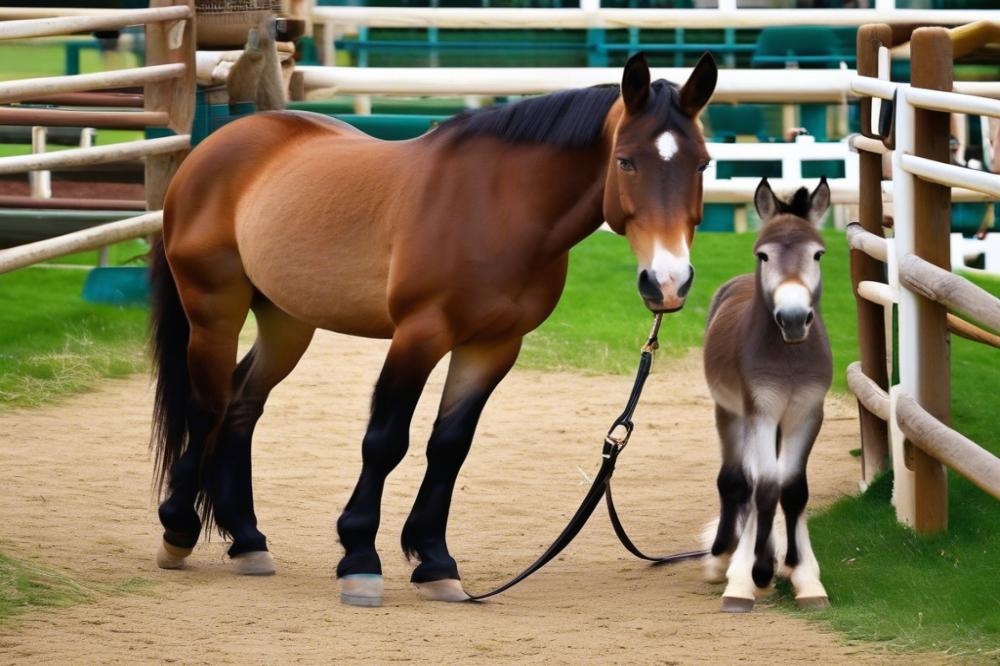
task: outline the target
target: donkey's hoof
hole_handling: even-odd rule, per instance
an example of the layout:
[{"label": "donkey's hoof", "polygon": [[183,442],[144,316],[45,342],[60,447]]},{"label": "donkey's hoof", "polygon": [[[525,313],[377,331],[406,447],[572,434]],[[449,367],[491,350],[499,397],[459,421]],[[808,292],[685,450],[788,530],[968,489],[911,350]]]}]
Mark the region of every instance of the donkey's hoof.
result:
[{"label": "donkey's hoof", "polygon": [[192,548],[180,548],[162,540],[156,555],[156,562],[158,566],[163,569],[180,569],[184,568],[186,558],[190,555],[193,550]]},{"label": "donkey's hoof", "polygon": [[414,583],[414,586],[420,595],[425,599],[435,601],[456,602],[467,601],[470,597],[463,589],[460,581],[456,579],[443,579],[441,580],[422,583]]},{"label": "donkey's hoof", "polygon": [[727,582],[726,572],[728,567],[728,561],[720,557],[709,554],[703,558],[703,577],[706,582],[714,584]]},{"label": "donkey's hoof", "polygon": [[275,574],[276,570],[272,556],[268,551],[252,551],[231,557],[235,565],[235,572],[240,575],[266,576]]},{"label": "donkey's hoof", "polygon": [[347,605],[366,607],[381,607],[384,597],[384,586],[383,577],[379,574],[353,574],[340,577],[338,581],[340,586],[340,594],[341,602]]},{"label": "donkey's hoof", "polygon": [[799,609],[808,610],[822,610],[830,607],[830,603],[827,596],[804,596],[802,597],[796,597],[796,604]]},{"label": "donkey's hoof", "polygon": [[750,598],[734,597],[728,596],[723,596],[722,599],[721,611],[728,613],[747,613],[752,611],[756,599]]}]

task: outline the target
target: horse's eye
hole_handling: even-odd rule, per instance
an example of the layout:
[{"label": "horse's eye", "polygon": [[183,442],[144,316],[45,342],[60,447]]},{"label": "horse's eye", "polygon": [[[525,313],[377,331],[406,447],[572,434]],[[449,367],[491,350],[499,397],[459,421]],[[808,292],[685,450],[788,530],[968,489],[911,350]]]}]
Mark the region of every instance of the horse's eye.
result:
[{"label": "horse's eye", "polygon": [[711,161],[709,160],[699,165],[698,170],[699,172],[703,172],[707,170],[711,163]]},{"label": "horse's eye", "polygon": [[759,260],[764,262],[768,261],[768,255],[764,252],[758,252],[757,251],[756,256]]},{"label": "horse's eye", "polygon": [[629,172],[635,171],[635,167],[633,163],[630,159],[626,158],[617,158],[618,164],[621,170]]},{"label": "horse's eye", "polygon": [[814,259],[819,262],[821,258],[824,254],[824,251],[820,250],[821,251],[817,251],[814,255]]}]

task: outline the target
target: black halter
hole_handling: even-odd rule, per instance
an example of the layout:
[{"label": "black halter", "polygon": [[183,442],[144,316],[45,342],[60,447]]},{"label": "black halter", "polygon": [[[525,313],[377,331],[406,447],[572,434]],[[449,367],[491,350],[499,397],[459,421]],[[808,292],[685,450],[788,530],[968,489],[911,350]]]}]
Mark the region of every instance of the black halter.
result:
[{"label": "black halter", "polygon": [[638,558],[650,561],[655,565],[672,563],[699,558],[706,555],[706,551],[691,551],[662,556],[649,556],[640,551],[629,537],[619,517],[613,502],[610,483],[618,456],[626,446],[634,428],[632,418],[651,368],[654,354],[658,346],[657,337],[662,315],[656,313],[650,334],[641,351],[641,356],[634,384],[625,408],[613,423],[604,439],[602,451],[602,464],[590,488],[576,512],[562,532],[548,549],[533,563],[522,572],[507,582],[487,593],[471,596],[470,601],[482,600],[500,593],[519,583],[540,569],[569,545],[587,522],[603,496],[605,500],[613,528],[623,546]]}]

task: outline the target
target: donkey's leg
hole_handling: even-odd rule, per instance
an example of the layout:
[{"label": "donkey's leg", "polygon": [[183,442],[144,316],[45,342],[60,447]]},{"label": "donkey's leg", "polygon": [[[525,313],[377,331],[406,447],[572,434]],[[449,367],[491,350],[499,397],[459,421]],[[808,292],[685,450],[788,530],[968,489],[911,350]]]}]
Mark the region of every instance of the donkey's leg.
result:
[{"label": "donkey's leg", "polygon": [[265,536],[259,531],[254,511],[251,466],[251,444],[254,428],[261,415],[270,391],[292,371],[311,341],[314,329],[288,316],[269,303],[265,302],[254,306],[258,329],[258,337],[251,351],[241,363],[234,376],[233,389],[235,396],[229,405],[210,466],[206,471],[206,484],[211,498],[215,520],[233,540],[228,552],[235,564],[237,573],[252,575],[274,574],[274,564],[267,548]]},{"label": "donkey's leg", "polygon": [[749,414],[745,420],[743,458],[744,470],[750,477],[753,488],[753,499],[742,533],[726,574],[728,583],[723,596],[722,610],[730,612],[745,612],[752,609],[758,588],[765,587],[770,581],[770,575],[764,585],[759,584],[761,577],[760,564],[763,560],[769,562],[773,577],[773,547],[770,539],[771,525],[778,498],[777,455],[777,420],[765,414]]},{"label": "donkey's leg", "polygon": [[782,479],[781,504],[785,517],[787,533],[787,551],[784,563],[790,572],[789,577],[796,591],[796,601],[800,607],[822,608],[828,606],[827,592],[820,581],[819,566],[811,547],[808,532],[805,510],[809,495],[806,471],[808,457],[821,426],[823,418],[822,402],[810,409],[792,412],[782,422],[782,440],[779,464]]},{"label": "donkey's leg", "polygon": [[444,601],[459,601],[468,598],[461,586],[456,562],[449,553],[446,543],[446,529],[452,495],[457,476],[470,448],[481,412],[493,390],[514,364],[520,349],[521,338],[507,342],[464,346],[453,350],[438,416],[427,447],[427,470],[401,538],[404,554],[419,562],[410,579],[426,598]]},{"label": "donkey's leg", "polygon": [[716,425],[721,443],[722,465],[716,481],[720,499],[720,515],[715,537],[709,555],[704,558],[705,579],[709,582],[720,583],[725,581],[725,572],[737,543],[737,526],[741,515],[745,516],[751,493],[751,486],[742,461],[743,452],[742,445],[743,423],[742,417],[727,410],[720,405],[716,405]]},{"label": "donkey's leg", "polygon": [[370,420],[362,445],[362,468],[358,482],[337,524],[337,531],[346,553],[337,566],[337,575],[341,585],[341,601],[355,605],[376,606],[381,604],[383,591],[381,563],[374,544],[380,520],[380,505],[386,477],[401,461],[408,447],[409,429],[414,410],[430,372],[451,347],[451,340],[439,317],[426,317],[404,321],[396,331],[373,395]]},{"label": "donkey's leg", "polygon": [[191,399],[188,411],[188,443],[186,451],[171,468],[168,484],[168,496],[159,509],[159,516],[164,529],[163,543],[157,556],[157,562],[163,568],[180,568],[197,541],[202,526],[195,507],[202,492],[200,470],[205,448],[217,434],[231,396],[232,380],[236,366],[238,336],[249,310],[252,288],[242,273],[223,276],[213,275],[214,280],[182,280],[184,272],[178,272],[178,283],[186,286],[179,293],[190,324],[187,359],[191,388]]}]

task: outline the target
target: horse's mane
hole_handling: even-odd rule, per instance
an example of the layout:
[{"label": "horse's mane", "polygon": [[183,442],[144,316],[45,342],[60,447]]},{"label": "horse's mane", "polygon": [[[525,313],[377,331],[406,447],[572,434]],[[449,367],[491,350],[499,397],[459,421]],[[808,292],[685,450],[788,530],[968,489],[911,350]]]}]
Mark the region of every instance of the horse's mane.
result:
[{"label": "horse's mane", "polygon": [[[441,124],[434,134],[459,142],[477,136],[492,136],[510,143],[542,143],[564,148],[580,148],[592,146],[600,139],[607,114],[620,94],[619,84],[603,84],[586,88],[569,90],[525,99],[514,103],[497,105],[461,113]],[[661,79],[652,84],[651,99],[656,111],[666,118],[668,110],[661,110],[661,106],[672,107],[677,87]]]}]

